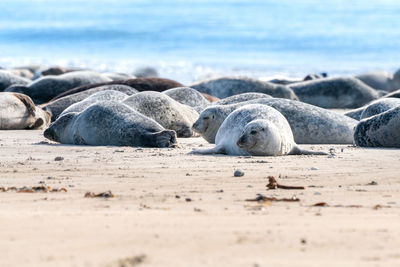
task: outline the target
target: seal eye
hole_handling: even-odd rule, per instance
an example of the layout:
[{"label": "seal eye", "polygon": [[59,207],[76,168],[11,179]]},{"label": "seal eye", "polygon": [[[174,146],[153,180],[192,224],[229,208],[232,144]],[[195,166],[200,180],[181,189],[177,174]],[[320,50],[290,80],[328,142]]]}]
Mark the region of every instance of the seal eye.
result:
[{"label": "seal eye", "polygon": [[266,129],[262,128],[261,131],[264,131]]},{"label": "seal eye", "polygon": [[250,133],[252,135],[254,135],[258,132],[256,130],[252,130]]},{"label": "seal eye", "polygon": [[208,117],[203,117],[203,120],[208,120],[210,118]]}]

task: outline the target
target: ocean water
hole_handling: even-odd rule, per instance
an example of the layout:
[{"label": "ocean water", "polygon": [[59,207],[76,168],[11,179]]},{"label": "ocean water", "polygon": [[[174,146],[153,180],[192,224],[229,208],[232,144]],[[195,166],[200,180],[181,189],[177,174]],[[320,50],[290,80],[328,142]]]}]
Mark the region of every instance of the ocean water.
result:
[{"label": "ocean water", "polygon": [[215,1],[207,0],[168,0],[130,0],[88,0],[84,1],[68,0],[15,0],[0,2],[0,66],[9,67],[34,63],[94,68],[100,71],[117,71],[130,72],[139,66],[153,66],[165,77],[173,78],[185,83],[212,75],[244,75],[256,77],[277,75],[293,77],[299,77],[312,72],[327,72],[331,75],[353,74],[366,71],[379,70],[393,71],[400,67],[400,1],[396,0],[342,0],[304,0],[281,1],[263,0],[246,1],[232,0]]}]

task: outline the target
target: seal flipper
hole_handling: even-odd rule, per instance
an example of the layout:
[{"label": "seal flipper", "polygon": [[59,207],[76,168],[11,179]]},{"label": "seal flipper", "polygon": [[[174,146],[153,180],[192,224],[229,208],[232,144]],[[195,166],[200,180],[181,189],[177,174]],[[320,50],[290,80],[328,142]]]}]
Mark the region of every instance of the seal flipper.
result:
[{"label": "seal flipper", "polygon": [[221,145],[218,145],[213,148],[209,149],[198,149],[193,150],[188,154],[201,154],[205,155],[210,154],[226,154],[225,148]]},{"label": "seal flipper", "polygon": [[18,93],[14,93],[15,97],[19,99],[26,107],[29,115],[34,116],[35,116],[35,114],[36,108],[34,103],[29,96],[22,94]]},{"label": "seal flipper", "polygon": [[306,150],[302,149],[297,146],[294,146],[292,150],[287,154],[290,155],[328,155],[328,153],[317,151]]}]

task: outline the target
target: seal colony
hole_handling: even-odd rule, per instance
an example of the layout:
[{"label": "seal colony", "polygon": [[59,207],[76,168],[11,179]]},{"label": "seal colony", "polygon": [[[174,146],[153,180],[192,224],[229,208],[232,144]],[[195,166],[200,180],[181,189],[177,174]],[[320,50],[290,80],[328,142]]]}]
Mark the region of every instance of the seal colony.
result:
[{"label": "seal colony", "polygon": [[[112,72],[100,73],[89,70],[55,67],[28,66],[9,70],[0,70],[0,129],[45,129],[44,135],[47,139],[64,144],[85,145],[104,145],[158,147],[177,147],[177,137],[193,137],[197,133],[210,143],[215,143],[215,148],[203,150],[194,149],[193,154],[207,154],[224,153],[230,155],[276,156],[305,154],[310,155],[325,155],[325,152],[302,150],[298,144],[354,144],[361,146],[399,147],[399,111],[400,103],[398,90],[400,73],[368,73],[350,77],[329,77],[325,75],[310,75],[303,79],[286,82],[266,81],[245,77],[224,77],[203,81],[187,86],[169,79],[157,77],[157,72],[152,70],[134,74]],[[327,108],[353,108],[344,115]]]}]

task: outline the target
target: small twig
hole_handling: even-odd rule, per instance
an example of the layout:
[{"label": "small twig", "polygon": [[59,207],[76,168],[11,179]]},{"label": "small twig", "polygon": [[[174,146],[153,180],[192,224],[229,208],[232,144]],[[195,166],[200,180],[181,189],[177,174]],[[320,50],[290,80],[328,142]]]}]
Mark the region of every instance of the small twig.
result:
[{"label": "small twig", "polygon": [[266,201],[275,202],[298,202],[301,200],[294,196],[291,198],[280,198],[280,199],[273,197],[267,197],[263,195],[259,194],[258,194],[256,198],[252,199],[246,199],[246,201],[261,202],[268,202]]}]

